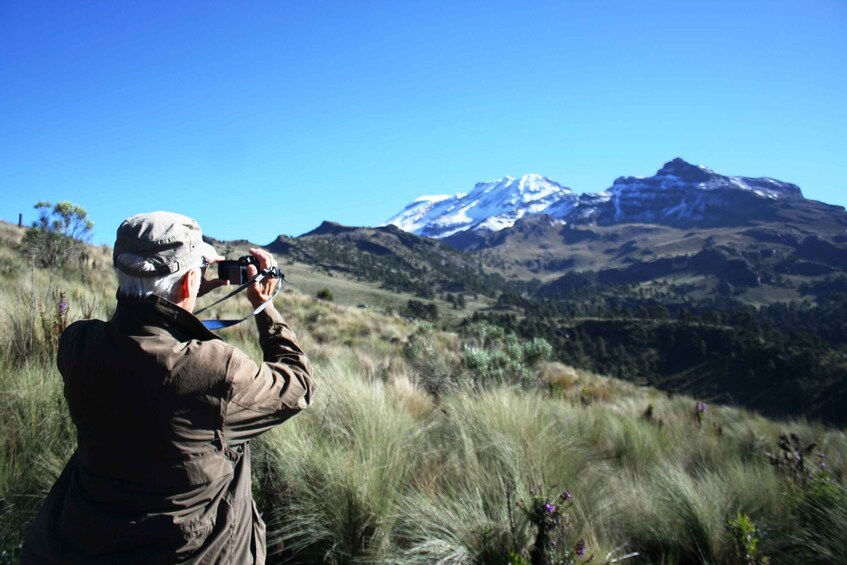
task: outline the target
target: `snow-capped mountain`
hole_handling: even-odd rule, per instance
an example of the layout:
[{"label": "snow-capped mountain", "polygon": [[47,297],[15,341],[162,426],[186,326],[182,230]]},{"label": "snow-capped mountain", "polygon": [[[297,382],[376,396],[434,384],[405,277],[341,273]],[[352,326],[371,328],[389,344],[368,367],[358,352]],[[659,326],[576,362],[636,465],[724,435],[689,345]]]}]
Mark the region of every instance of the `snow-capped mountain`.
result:
[{"label": "snow-capped mountain", "polygon": [[572,190],[537,174],[528,174],[516,179],[508,176],[497,181],[479,183],[468,193],[458,193],[453,196],[443,195],[420,197],[387,222],[409,232],[425,236],[439,238],[446,237],[462,231],[479,229],[495,231],[512,226],[518,220],[526,215],[542,213],[553,205],[564,206],[569,202],[575,204],[579,200]]},{"label": "snow-capped mountain", "polygon": [[498,181],[479,183],[467,194],[428,196],[419,198],[387,222],[409,232],[429,237],[444,238],[469,230],[496,231],[512,226],[526,215],[545,214],[564,223],[579,224],[658,223],[676,225],[712,224],[731,217],[734,221],[743,220],[746,213],[752,220],[758,211],[749,207],[751,202],[772,200],[803,198],[798,186],[773,179],[723,176],[705,167],[692,165],[678,158],[665,164],[654,176],[645,178],[619,177],[609,189],[600,193],[577,195],[570,189],[554,181],[536,174],[529,174],[517,179],[506,177]]},{"label": "snow-capped mountain", "polygon": [[[692,165],[677,157],[662,167],[654,176],[646,178],[626,177],[618,178],[605,193],[609,197],[605,207],[597,206],[595,210],[582,215],[604,224],[619,223],[645,223],[688,224],[706,221],[713,222],[728,214],[734,217],[744,210],[732,210],[734,205],[740,204],[739,198],[746,200],[750,196],[772,200],[780,198],[802,198],[801,189],[795,185],[768,178],[756,178],[723,176],[705,167]],[[747,210],[752,218],[757,210]]]}]

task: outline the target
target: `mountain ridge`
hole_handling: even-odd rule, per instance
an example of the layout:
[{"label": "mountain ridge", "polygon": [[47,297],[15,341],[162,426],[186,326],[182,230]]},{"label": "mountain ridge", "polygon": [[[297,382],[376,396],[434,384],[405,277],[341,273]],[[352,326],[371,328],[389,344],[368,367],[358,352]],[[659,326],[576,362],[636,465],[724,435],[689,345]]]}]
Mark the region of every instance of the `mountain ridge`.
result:
[{"label": "mountain ridge", "polygon": [[[772,218],[777,212],[761,202],[772,200],[805,200],[799,186],[767,177],[724,176],[704,166],[692,165],[679,157],[668,162],[651,177],[618,177],[609,188],[598,193],[575,194],[572,189],[541,175],[531,173],[517,179],[508,176],[496,181],[476,184],[472,192],[418,198],[387,222],[415,234],[442,239],[470,231],[496,231],[511,227],[526,216],[545,214],[558,221],[575,224],[659,223],[682,226],[715,225],[728,222],[736,223]],[[747,218],[744,212],[754,212]]]}]

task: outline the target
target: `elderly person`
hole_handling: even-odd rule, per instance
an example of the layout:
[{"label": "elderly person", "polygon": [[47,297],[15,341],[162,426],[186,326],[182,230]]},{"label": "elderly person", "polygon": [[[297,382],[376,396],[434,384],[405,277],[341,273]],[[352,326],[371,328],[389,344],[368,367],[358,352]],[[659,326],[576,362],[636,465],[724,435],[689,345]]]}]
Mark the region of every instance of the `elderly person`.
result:
[{"label": "elderly person", "polygon": [[[198,296],[227,282],[205,280],[205,267],[222,259],[203,239],[197,222],[179,214],[157,212],[129,217],[118,228],[113,257],[119,284],[116,312],[110,321],[88,320],[74,323],[61,335],[57,359],[69,410],[77,430],[77,449],[45,500],[27,536],[22,553],[22,563],[264,563],[266,551],[264,525],[252,500],[249,440],[278,425],[310,405],[313,389],[310,365],[295,336],[271,302],[255,317],[264,361],[256,364],[247,354],[211,333],[192,313]],[[252,305],[258,308],[272,297],[277,279],[265,278],[245,290]],[[275,266],[271,254],[259,249],[250,249],[261,271]]]}]

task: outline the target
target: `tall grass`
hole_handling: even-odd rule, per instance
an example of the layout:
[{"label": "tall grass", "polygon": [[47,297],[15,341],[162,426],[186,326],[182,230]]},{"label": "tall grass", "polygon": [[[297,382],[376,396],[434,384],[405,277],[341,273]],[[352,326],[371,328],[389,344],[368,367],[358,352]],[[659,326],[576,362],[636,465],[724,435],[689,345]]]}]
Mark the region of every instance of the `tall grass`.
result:
[{"label": "tall grass", "polygon": [[[695,418],[695,399],[664,394],[562,366],[523,359],[512,379],[503,352],[533,352],[538,348],[482,334],[461,335],[418,326],[402,318],[338,306],[288,290],[276,301],[315,363],[318,390],[313,408],[253,442],[254,494],[267,523],[272,562],[313,563],[517,563],[527,559],[538,528],[519,507],[539,494],[567,489],[574,495],[556,539],[560,552],[582,540],[597,564],[636,551],[638,563],[740,563],[727,521],[742,512],[758,527],[762,553],[774,563],[847,562],[847,496],[843,482],[847,468],[847,438],[843,432],[804,421],[772,421],[732,407],[710,406],[701,422]],[[46,294],[46,272],[30,273],[9,249],[0,244],[0,352],[0,524],[0,555],[12,555],[33,513],[75,446],[75,436],[64,402],[50,344],[49,325],[33,325],[39,338],[28,355],[14,354],[21,326],[30,327],[32,296],[45,310],[55,297]],[[114,304],[114,283],[104,254],[103,267],[83,274],[67,272],[55,277],[52,286],[65,292],[70,306],[68,322],[89,315],[107,319]],[[768,462],[780,433],[793,432],[826,454],[827,471],[814,468],[807,485],[798,485]],[[247,323],[224,332],[225,338],[260,359],[253,326]],[[232,301],[212,315],[236,316],[250,307]]]},{"label": "tall grass", "polygon": [[424,450],[422,428],[413,414],[395,406],[381,381],[352,376],[344,366],[329,365],[333,378],[326,379],[326,369],[320,369],[317,374],[325,404],[300,417],[293,426],[284,426],[267,435],[262,443],[267,466],[285,479],[287,491],[278,508],[269,511],[270,522],[277,528],[271,537],[272,545],[281,545],[304,561],[336,563],[371,562],[385,556],[397,516],[395,512],[400,497]]},{"label": "tall grass", "polygon": [[0,362],[0,428],[3,432],[0,436],[0,552],[9,552],[18,547],[22,538],[23,527],[30,519],[75,448],[75,435],[62,393],[61,382],[52,363],[40,356],[22,365],[5,358]]}]

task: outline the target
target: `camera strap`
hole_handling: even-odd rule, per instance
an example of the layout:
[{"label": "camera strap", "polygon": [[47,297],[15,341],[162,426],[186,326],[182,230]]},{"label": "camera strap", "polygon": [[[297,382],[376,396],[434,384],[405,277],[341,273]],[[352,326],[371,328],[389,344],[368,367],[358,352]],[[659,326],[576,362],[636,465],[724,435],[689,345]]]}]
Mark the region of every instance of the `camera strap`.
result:
[{"label": "camera strap", "polygon": [[262,312],[265,308],[279,293],[285,281],[285,277],[278,267],[272,267],[259,273],[243,284],[217,301],[194,312],[197,315],[241,292],[251,285],[267,278],[280,278],[280,283],[276,287],[271,297],[260,305],[253,311],[243,318],[235,320],[201,320],[201,322],[208,330],[215,330],[230,327],[240,323]]}]

